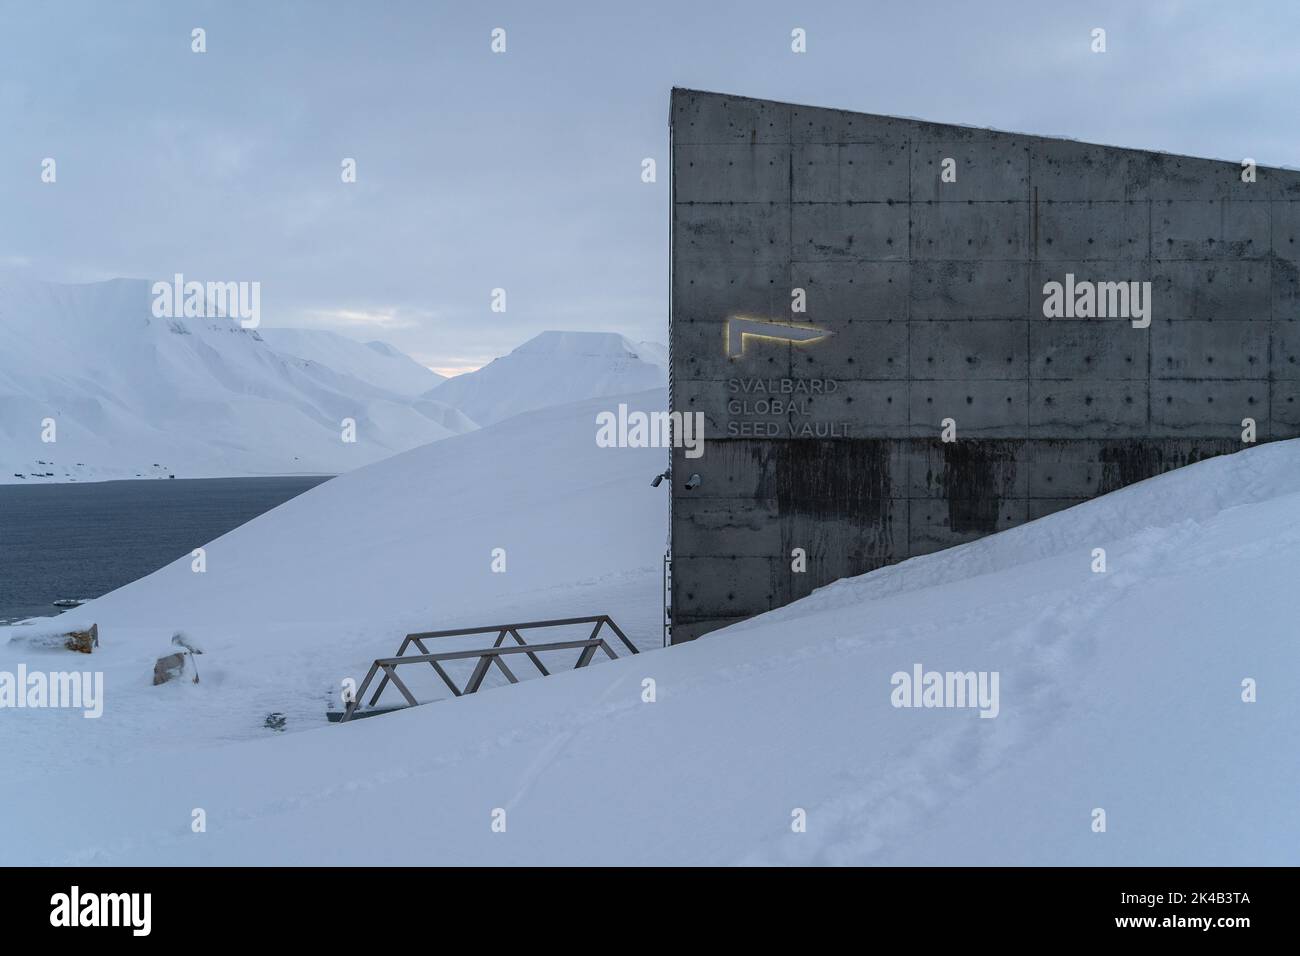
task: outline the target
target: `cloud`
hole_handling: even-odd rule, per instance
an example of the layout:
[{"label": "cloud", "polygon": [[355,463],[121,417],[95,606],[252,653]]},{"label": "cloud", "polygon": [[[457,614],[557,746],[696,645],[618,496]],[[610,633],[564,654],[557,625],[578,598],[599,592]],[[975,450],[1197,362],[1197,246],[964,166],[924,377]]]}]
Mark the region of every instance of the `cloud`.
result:
[{"label": "cloud", "polygon": [[310,311],[305,314],[311,324],[355,328],[374,328],[390,330],[415,328],[421,325],[421,320],[424,316],[413,314],[408,310],[390,308],[341,309]]},{"label": "cloud", "polygon": [[[1261,0],[1247,17],[1224,5],[1096,0],[1086,8],[1021,0],[988,5],[927,0],[906,7],[837,2],[800,7],[797,24],[809,30],[810,53],[790,54],[791,5],[783,0],[712,3],[666,0],[655,18],[557,18],[544,5],[522,4],[509,13],[510,53],[494,57],[480,13],[465,4],[437,12],[424,0],[390,0],[380,18],[363,5],[332,5],[329,16],[304,16],[299,4],[214,4],[205,16],[209,53],[190,52],[190,17],[163,0],[137,0],[144,14],[124,19],[112,4],[67,0],[60,4],[13,5],[0,32],[0,115],[5,117],[0,183],[5,243],[0,268],[59,281],[174,274],[262,281],[274,323],[327,328],[360,339],[379,337],[443,372],[474,368],[546,329],[603,329],[641,340],[665,340],[669,302],[667,224],[670,209],[667,95],[673,85],[1227,159],[1251,156],[1265,166],[1300,163],[1300,135],[1288,121],[1300,68],[1293,54],[1300,31],[1290,0]],[[40,183],[39,159],[58,157],[58,186]],[[1090,29],[1107,27],[1110,53],[1091,54]],[[490,291],[508,288],[509,314],[490,312]],[[640,181],[642,157],[658,160],[658,182]],[[343,158],[357,160],[357,182],[341,179]]]}]

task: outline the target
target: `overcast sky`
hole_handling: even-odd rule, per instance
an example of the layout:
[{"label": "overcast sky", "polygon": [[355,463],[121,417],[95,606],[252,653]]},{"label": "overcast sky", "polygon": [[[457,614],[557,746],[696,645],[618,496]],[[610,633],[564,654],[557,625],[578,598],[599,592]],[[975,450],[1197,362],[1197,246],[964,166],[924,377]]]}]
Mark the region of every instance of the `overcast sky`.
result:
[{"label": "overcast sky", "polygon": [[[0,273],[71,282],[125,276],[261,281],[263,324],[324,326],[356,338],[388,340],[431,367],[450,372],[476,367],[545,329],[616,330],[634,339],[666,340],[668,301],[668,97],[679,86],[1227,159],[1300,167],[1300,5],[1293,0],[1244,4],[1134,0],[1115,2],[715,2],[330,2],[58,2],[0,0]],[[659,182],[641,183],[642,157],[659,161]],[[1107,53],[1089,51],[1093,27],[1107,29]],[[807,30],[808,53],[789,50],[793,27]],[[492,288],[507,289],[507,313],[489,310]],[[44,157],[57,159],[57,183],[39,181]],[[342,184],[340,163],[356,158],[358,182]],[[494,27],[507,30],[507,53],[489,50]],[[207,53],[190,52],[194,27],[206,29]]]}]

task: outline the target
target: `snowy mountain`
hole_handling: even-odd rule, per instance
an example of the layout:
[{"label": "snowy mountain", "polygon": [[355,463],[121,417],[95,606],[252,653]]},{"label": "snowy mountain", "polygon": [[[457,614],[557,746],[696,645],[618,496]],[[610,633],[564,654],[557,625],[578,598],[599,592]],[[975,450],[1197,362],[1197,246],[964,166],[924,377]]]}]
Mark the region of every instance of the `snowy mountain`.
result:
[{"label": "snowy mountain", "polygon": [[[328,333],[276,330],[268,337],[229,318],[155,318],[149,281],[125,279],[79,286],[8,280],[0,285],[0,481],[54,481],[141,477],[208,477],[262,474],[343,472],[403,450],[477,427],[466,416],[434,399],[419,397],[417,389],[438,377],[386,347],[350,343]],[[345,420],[355,421],[355,442],[345,441]]]},{"label": "snowy mountain", "polygon": [[278,353],[322,365],[336,372],[342,372],[377,388],[409,397],[418,396],[441,383],[446,378],[422,365],[392,346],[378,341],[364,343],[324,330],[293,328],[261,328],[258,333]]},{"label": "snowy mountain", "polygon": [[521,412],[667,385],[666,348],[653,343],[635,344],[618,333],[547,331],[474,372],[453,377],[426,394],[460,409],[481,425],[497,422]]},{"label": "snowy mountain", "polygon": [[[667,491],[647,484],[663,462],[660,450],[598,448],[591,438],[605,399],[533,413],[405,453],[323,484],[210,544],[206,575],[182,561],[59,618],[59,626],[98,622],[102,644],[92,658],[33,650],[39,625],[0,629],[0,670],[92,666],[105,672],[105,716],[86,721],[78,711],[10,710],[0,738],[0,841],[11,864],[830,863],[1296,865],[1300,846],[1300,662],[1294,633],[1300,607],[1300,441],[1272,444],[1191,466],[994,536],[829,586],[799,602],[676,648],[656,650]],[[648,653],[346,725],[326,725],[324,712],[341,685],[415,629],[609,612]],[[915,669],[1000,675],[997,716],[986,720],[974,708],[897,708],[895,679]],[[178,629],[202,645],[202,682],[150,686],[149,672]],[[190,833],[192,807],[208,808],[208,835]],[[663,407],[660,391],[618,399],[643,408]],[[488,817],[497,806],[508,811],[508,833],[492,833]],[[412,687],[422,699],[439,696],[432,673]],[[506,549],[506,573],[491,572],[492,549]],[[264,727],[269,712],[286,715],[285,734]],[[806,812],[806,833],[791,832],[795,810]],[[1093,832],[1096,809],[1106,811],[1106,832]],[[1095,548],[1106,549],[1106,571],[1096,572]],[[1254,703],[1242,700],[1246,681],[1259,687]]]}]

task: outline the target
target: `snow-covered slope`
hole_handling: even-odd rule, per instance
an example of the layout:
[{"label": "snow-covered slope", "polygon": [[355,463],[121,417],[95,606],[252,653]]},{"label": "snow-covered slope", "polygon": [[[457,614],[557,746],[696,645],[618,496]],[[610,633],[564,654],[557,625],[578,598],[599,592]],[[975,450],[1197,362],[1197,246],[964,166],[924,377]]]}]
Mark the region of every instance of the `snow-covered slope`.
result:
[{"label": "snow-covered slope", "polygon": [[326,367],[365,382],[379,389],[410,397],[419,395],[443,382],[446,378],[420,364],[391,345],[378,341],[364,343],[324,330],[296,328],[260,328],[260,335],[275,351]]},{"label": "snow-covered slope", "polygon": [[[152,316],[150,284],[142,279],[113,281],[69,286],[22,281],[0,283],[0,481],[75,480],[137,477],[205,477],[260,474],[340,472],[475,427],[469,419],[435,399],[414,398],[374,382],[353,349],[318,343],[309,347],[341,356],[343,369],[276,351],[256,329],[244,329],[232,319],[160,319]],[[344,418],[356,421],[356,442],[343,441]],[[48,442],[48,420],[54,422],[54,442]]]},{"label": "snow-covered slope", "polygon": [[435,387],[427,396],[459,408],[480,425],[496,422],[525,411],[663,386],[667,383],[665,347],[649,343],[635,344],[618,333],[547,331],[476,371],[459,375]]},{"label": "snow-covered slope", "polygon": [[642,361],[668,369],[669,355],[667,346],[660,343],[644,341],[640,341],[635,344],[636,353]]},{"label": "snow-covered slope", "polygon": [[[0,763],[11,776],[40,775],[55,767],[111,762],[157,750],[168,752],[265,734],[262,724],[268,712],[286,713],[291,731],[322,725],[344,677],[361,678],[373,657],[393,654],[403,634],[437,627],[610,613],[625,631],[648,646],[662,642],[657,582],[667,525],[667,488],[651,489],[649,479],[663,467],[660,450],[597,448],[594,406],[541,412],[425,446],[330,480],[206,545],[206,572],[195,573],[188,557],[60,617],[0,631],[0,672],[26,661],[32,666],[94,666],[105,671],[109,700],[102,720],[83,720],[79,714],[0,710]],[[171,636],[180,629],[203,647],[200,686],[152,688],[152,661],[172,651]],[[103,647],[93,658],[30,655],[30,636],[94,621],[99,626]],[[635,407],[662,408],[667,395],[658,390],[627,399]],[[504,572],[492,571],[495,549],[504,551]]]},{"label": "snow-covered slope", "polygon": [[[326,695],[409,628],[608,610],[646,646],[655,643],[666,496],[646,483],[662,460],[654,449],[596,449],[591,435],[603,400],[527,415],[382,462],[322,485],[212,544],[205,576],[181,562],[59,619],[99,622],[104,645],[91,659],[30,652],[0,636],[0,668],[96,665],[108,673],[106,715],[97,721],[59,710],[0,713],[0,842],[10,863],[797,863],[1290,864],[1300,863],[1300,663],[1295,624],[1300,614],[1300,442],[1279,443],[1202,463],[980,541],[835,584],[798,603],[681,646],[342,726],[320,726]],[[999,715],[985,720],[972,709],[894,708],[892,677],[919,664],[926,670],[999,673]],[[203,683],[149,687],[148,667],[179,626],[204,644]],[[261,728],[267,711],[287,714],[287,734]],[[492,548],[508,549],[508,573],[490,573]],[[192,808],[207,810],[207,834],[190,832]],[[492,832],[493,809],[507,811],[506,833]],[[1257,681],[1258,701],[1242,702],[1244,680]],[[807,832],[791,832],[794,811],[807,812]],[[1106,572],[1094,573],[1094,548],[1106,549]],[[1093,832],[1094,810],[1105,809],[1106,832]],[[643,406],[663,401],[662,390],[632,400]]]}]

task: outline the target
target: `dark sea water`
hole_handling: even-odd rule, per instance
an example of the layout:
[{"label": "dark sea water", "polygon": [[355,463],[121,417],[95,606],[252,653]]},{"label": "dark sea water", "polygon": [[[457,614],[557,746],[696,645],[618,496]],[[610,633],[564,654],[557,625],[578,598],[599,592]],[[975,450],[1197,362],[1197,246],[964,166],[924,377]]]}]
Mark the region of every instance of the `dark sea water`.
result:
[{"label": "dark sea water", "polygon": [[0,622],[31,616],[58,614],[54,600],[95,598],[158,569],[207,542],[327,480],[324,476],[261,478],[117,481],[96,483],[0,485]]}]

